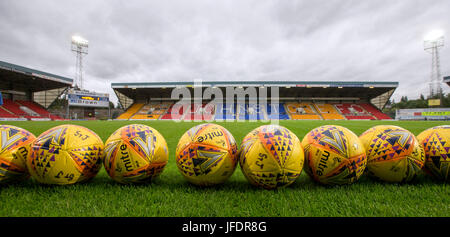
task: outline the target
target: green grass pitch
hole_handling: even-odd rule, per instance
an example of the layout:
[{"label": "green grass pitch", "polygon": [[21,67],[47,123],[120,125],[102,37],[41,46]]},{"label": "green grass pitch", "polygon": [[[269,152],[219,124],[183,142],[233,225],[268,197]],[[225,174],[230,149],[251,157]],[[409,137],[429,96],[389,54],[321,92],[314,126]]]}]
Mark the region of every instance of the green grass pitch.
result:
[{"label": "green grass pitch", "polygon": [[[191,185],[182,176],[176,167],[174,155],[178,140],[185,131],[198,123],[191,122],[153,121],[81,121],[59,122],[25,122],[3,122],[1,123],[19,126],[37,135],[50,128],[65,123],[77,124],[93,130],[105,141],[112,132],[124,125],[134,123],[146,124],[160,131],[167,141],[170,152],[169,162],[161,176],[150,184],[136,185],[121,185],[110,179],[103,168],[93,180],[87,183],[64,186],[49,186],[41,185],[30,179],[24,182],[0,187],[0,217],[26,216],[38,217],[43,216],[105,217],[126,216],[140,217],[169,216],[193,217],[200,216],[239,217],[344,216],[450,216],[450,189],[447,184],[435,181],[423,175],[410,184],[389,184],[373,181],[364,175],[359,181],[351,185],[327,187],[315,183],[303,172],[296,182],[288,187],[271,191],[256,188],[247,183],[239,167],[226,183],[216,187],[202,188]],[[358,135],[372,126],[383,124],[397,125],[406,128],[416,135],[427,128],[448,123],[449,122],[409,122],[387,121],[280,121],[280,125],[287,127],[301,139],[307,132],[320,125],[332,124],[347,127]],[[258,122],[225,122],[219,123],[230,131],[239,143],[246,134],[264,123]]]}]

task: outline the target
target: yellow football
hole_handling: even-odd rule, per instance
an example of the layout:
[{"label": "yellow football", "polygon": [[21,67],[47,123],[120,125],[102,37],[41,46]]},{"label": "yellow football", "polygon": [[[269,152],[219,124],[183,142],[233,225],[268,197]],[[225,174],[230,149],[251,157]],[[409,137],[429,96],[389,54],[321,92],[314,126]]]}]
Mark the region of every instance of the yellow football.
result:
[{"label": "yellow football", "polygon": [[96,176],[101,167],[103,155],[104,144],[98,135],[92,131],[84,127],[76,125],[61,125],[50,129],[38,136],[31,146],[31,150],[28,155],[27,160],[27,167],[32,177],[41,183],[50,184],[57,184],[61,185],[87,181]]},{"label": "yellow football", "polygon": [[138,183],[150,181],[161,174],[168,161],[168,149],[167,144],[163,136],[155,129],[145,125],[139,124],[134,124],[120,127],[107,139],[105,147],[105,154],[104,165],[107,172],[112,179],[120,183]]},{"label": "yellow football", "polygon": [[237,146],[234,138],[230,132],[220,125],[207,123],[196,126],[188,130],[179,140],[176,150],[176,164],[181,174],[190,182],[196,185],[203,186],[209,186],[224,183],[234,172],[237,162]]},{"label": "yellow football", "polygon": [[316,181],[323,184],[337,185],[344,184],[349,184],[358,180],[363,173],[367,163],[366,155],[363,146],[357,136],[351,131],[341,126],[329,125],[325,125],[311,130],[304,138],[302,142],[305,152],[305,170],[308,175]]},{"label": "yellow football", "polygon": [[424,168],[426,172],[439,179],[447,181],[449,180],[450,160],[450,125],[444,125],[427,129],[418,135],[417,138],[424,149],[426,159]]},{"label": "yellow football", "polygon": [[369,176],[373,177],[380,180],[388,182],[408,182],[412,180],[420,173],[425,161],[424,151],[415,136],[407,130],[397,126],[381,125],[369,129],[360,136],[360,139],[366,151],[367,159],[367,169]]},{"label": "yellow football", "polygon": [[5,183],[9,183],[17,181],[23,180],[29,177],[29,173],[26,166],[26,158],[30,150],[31,144],[36,138],[33,134],[24,129],[15,126],[9,125],[0,125],[0,184]]},{"label": "yellow football", "polygon": [[239,161],[242,172],[248,181],[253,185],[267,189],[271,189],[288,186],[294,182],[299,176],[303,168],[304,158],[304,153],[299,138],[286,128],[278,125],[263,125],[250,132],[242,141],[239,153]]}]

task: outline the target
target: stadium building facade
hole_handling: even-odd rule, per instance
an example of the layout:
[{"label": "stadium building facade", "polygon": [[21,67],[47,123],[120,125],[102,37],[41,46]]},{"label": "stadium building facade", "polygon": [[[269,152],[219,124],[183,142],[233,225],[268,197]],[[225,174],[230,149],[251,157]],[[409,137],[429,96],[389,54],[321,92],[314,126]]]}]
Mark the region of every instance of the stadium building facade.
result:
[{"label": "stadium building facade", "polygon": [[71,88],[66,92],[67,100],[66,113],[66,117],[72,119],[85,119],[89,120],[102,119],[109,119],[111,115],[109,99],[109,94],[90,92],[92,91],[82,90]]},{"label": "stadium building facade", "polygon": [[[211,81],[202,83],[200,87],[193,82],[160,82],[138,83],[112,83],[111,86],[118,98],[120,106],[126,111],[116,119],[123,120],[169,120],[173,119],[192,120],[267,120],[275,119],[286,120],[385,120],[393,119],[381,112],[398,86],[398,82],[362,82],[330,81],[252,81],[240,82]],[[265,98],[263,103],[249,103],[252,99],[245,95],[243,100],[235,97],[243,95],[232,95],[235,99],[233,104],[222,101],[218,102],[210,97],[200,103],[195,99],[189,100],[182,109],[175,107],[180,104],[180,98],[173,98],[172,91],[177,88],[188,88],[190,95],[195,95],[199,90],[202,96],[208,88],[220,90],[224,97],[227,96],[227,88],[239,88],[245,91],[252,87],[257,89],[257,99]],[[276,95],[271,94],[274,88],[278,89]]]},{"label": "stadium building facade", "polygon": [[[61,120],[74,118],[83,119],[89,118],[94,119],[100,116],[102,118],[109,118],[109,105],[107,108],[96,106],[83,105],[67,101],[66,106],[58,111],[49,112],[49,107],[59,98],[64,100],[64,95],[69,95],[72,90],[73,79],[13,64],[6,62],[0,61],[0,120]],[[103,99],[103,101],[106,96],[109,104],[109,94],[99,96]],[[93,99],[92,95],[97,95],[95,92],[88,95]],[[68,109],[70,104],[71,111]]]},{"label": "stadium building facade", "polygon": [[5,62],[0,61],[0,90],[3,102],[0,106],[0,120],[59,120],[63,119],[62,117],[51,113],[47,110],[49,106],[71,86],[73,82],[72,79],[33,69]]}]

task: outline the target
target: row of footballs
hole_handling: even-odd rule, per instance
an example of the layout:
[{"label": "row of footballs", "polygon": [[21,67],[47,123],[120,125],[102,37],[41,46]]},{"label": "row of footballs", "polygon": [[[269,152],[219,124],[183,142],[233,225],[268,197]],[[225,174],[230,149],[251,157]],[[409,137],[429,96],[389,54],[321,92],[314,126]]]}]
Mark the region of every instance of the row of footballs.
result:
[{"label": "row of footballs", "polygon": [[[239,149],[231,133],[220,125],[208,123],[195,126],[184,133],[176,148],[176,163],[181,174],[191,183],[202,186],[208,186],[223,183],[232,175],[238,162],[246,179],[253,185],[269,189],[286,186],[294,182],[303,170],[316,181],[323,184],[348,184],[357,181],[366,169],[370,177],[389,182],[408,182],[424,170],[431,175],[443,180],[448,180],[450,137],[450,126],[438,126],[426,130],[416,137],[407,130],[397,126],[385,125],[376,126],[366,131],[359,137],[349,130],[341,126],[327,125],[313,129],[300,141],[296,135],[286,128],[278,125],[266,125],[258,127],[245,136]],[[0,183],[7,183],[24,179],[31,176],[39,182],[49,184],[69,184],[88,181],[96,175],[103,164],[109,176],[116,181],[122,183],[137,183],[149,181],[161,174],[168,161],[168,148],[165,139],[157,130],[143,124],[131,124],[118,129],[104,142],[92,131],[79,125],[62,125],[49,129],[37,137],[24,129],[8,125],[0,125]]]}]

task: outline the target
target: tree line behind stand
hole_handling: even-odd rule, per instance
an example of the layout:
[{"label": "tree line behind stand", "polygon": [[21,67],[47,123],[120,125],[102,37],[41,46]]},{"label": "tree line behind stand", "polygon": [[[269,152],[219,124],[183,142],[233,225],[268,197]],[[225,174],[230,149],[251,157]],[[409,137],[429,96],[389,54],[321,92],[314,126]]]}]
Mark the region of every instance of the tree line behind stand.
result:
[{"label": "tree line behind stand", "polygon": [[[402,96],[399,102],[395,102],[394,99],[388,101],[388,102],[382,112],[388,115],[393,118],[395,118],[395,111],[398,109],[402,109],[425,108],[449,108],[450,106],[450,93],[448,93],[448,94],[440,96],[429,97],[425,98],[425,96],[421,94],[419,98],[414,100],[409,100],[407,96]],[[441,100],[441,105],[439,106],[429,106],[428,104],[428,100],[431,99],[438,99],[440,98]]]}]

